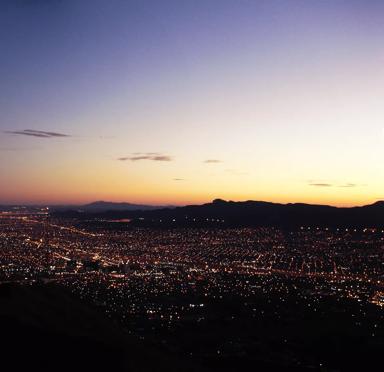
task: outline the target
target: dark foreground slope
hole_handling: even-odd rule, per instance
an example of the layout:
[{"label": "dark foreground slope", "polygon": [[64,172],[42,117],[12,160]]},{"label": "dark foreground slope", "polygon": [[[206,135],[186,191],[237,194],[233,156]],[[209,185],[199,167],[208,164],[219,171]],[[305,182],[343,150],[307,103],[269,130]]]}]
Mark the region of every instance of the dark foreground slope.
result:
[{"label": "dark foreground slope", "polygon": [[100,313],[61,288],[53,286],[27,286],[7,285],[1,284],[0,289],[0,301],[1,357],[3,366],[9,366],[9,371],[139,371],[173,371],[184,370],[191,371],[198,370],[176,358],[167,359],[167,356],[157,352],[154,348],[126,335]]},{"label": "dark foreground slope", "polygon": [[[144,335],[152,344],[145,343],[122,333],[117,326],[96,310],[63,289],[52,285],[25,287],[0,285],[1,364],[4,371],[176,371],[214,371],[227,372],[250,371],[377,371],[381,365],[383,344],[383,317],[380,309],[370,304],[366,305],[355,301],[324,298],[315,301],[293,295],[283,296],[276,292],[245,298],[235,294],[206,299],[206,306],[198,308],[194,318],[188,317],[171,331],[154,332],[147,318]],[[172,352],[154,346],[159,337],[167,340],[167,345],[176,351]],[[178,299],[166,297],[163,302],[173,303]],[[261,278],[254,278],[254,283],[262,283]],[[178,301],[185,301],[179,296]]]}]

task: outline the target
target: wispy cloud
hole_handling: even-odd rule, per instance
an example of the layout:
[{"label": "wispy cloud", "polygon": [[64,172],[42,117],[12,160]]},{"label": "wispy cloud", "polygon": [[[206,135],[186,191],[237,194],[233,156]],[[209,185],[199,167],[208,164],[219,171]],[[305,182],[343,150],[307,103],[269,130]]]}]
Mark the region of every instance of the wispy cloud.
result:
[{"label": "wispy cloud", "polygon": [[185,181],[185,179],[181,178],[173,178],[173,181]]},{"label": "wispy cloud", "polygon": [[27,136],[35,137],[40,138],[56,138],[71,137],[70,135],[56,132],[42,131],[38,130],[24,129],[26,130],[14,131],[5,131],[5,133],[16,135]]},{"label": "wispy cloud", "polygon": [[347,184],[339,185],[339,187],[344,188],[351,188],[360,186],[358,184],[350,183],[345,183]]},{"label": "wispy cloud", "polygon": [[352,188],[356,187],[367,186],[365,185],[353,183],[345,183],[341,184],[337,183],[317,182],[309,182],[308,184],[309,186],[322,187],[331,187],[348,188]]},{"label": "wispy cloud", "polygon": [[309,186],[322,187],[332,187],[335,185],[328,183],[309,183]]},{"label": "wispy cloud", "polygon": [[221,162],[223,161],[216,159],[208,159],[204,161],[204,163],[209,164],[223,163]]},{"label": "wispy cloud", "polygon": [[157,161],[168,162],[174,160],[170,156],[157,153],[134,153],[133,155],[125,157],[121,157],[117,159],[120,161],[137,161],[146,160]]}]

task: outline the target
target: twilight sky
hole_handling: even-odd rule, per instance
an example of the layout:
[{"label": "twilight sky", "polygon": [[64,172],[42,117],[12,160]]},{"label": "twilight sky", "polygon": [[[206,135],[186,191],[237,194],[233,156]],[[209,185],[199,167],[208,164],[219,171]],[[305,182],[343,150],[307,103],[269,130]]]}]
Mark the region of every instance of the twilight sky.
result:
[{"label": "twilight sky", "polygon": [[253,199],[280,202],[304,202],[349,205],[368,204],[384,197],[384,2],[376,0],[18,0],[0,0],[0,203],[81,203],[102,199],[106,200],[161,204],[181,204],[207,202],[216,197],[235,200]]}]

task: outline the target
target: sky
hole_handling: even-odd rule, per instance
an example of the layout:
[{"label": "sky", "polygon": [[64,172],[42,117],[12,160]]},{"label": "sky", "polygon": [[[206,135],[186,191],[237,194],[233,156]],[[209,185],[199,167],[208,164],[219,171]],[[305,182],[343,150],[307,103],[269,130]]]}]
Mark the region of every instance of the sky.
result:
[{"label": "sky", "polygon": [[375,0],[86,0],[0,0],[0,203],[47,203],[52,204],[85,203],[97,200],[122,201],[137,203],[182,205],[208,202],[215,198],[231,200],[261,200],[286,203],[299,202],[345,206],[369,204],[384,198],[384,2]]}]

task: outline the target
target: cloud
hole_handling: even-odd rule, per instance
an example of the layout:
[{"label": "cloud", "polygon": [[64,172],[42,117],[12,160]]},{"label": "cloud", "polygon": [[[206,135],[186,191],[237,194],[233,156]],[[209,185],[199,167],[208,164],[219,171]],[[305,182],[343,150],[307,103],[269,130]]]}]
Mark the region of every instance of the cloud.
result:
[{"label": "cloud", "polygon": [[185,181],[185,179],[181,178],[173,178],[173,181]]},{"label": "cloud", "polygon": [[55,132],[42,131],[38,130],[24,129],[26,130],[14,131],[5,131],[5,133],[16,135],[30,136],[40,138],[56,138],[71,137],[71,136],[66,134]]},{"label": "cloud", "polygon": [[333,187],[334,185],[327,183],[309,183],[309,186],[322,187]]},{"label": "cloud", "polygon": [[174,160],[170,156],[157,153],[143,153],[145,154],[139,153],[134,153],[133,156],[123,157],[118,158],[119,161],[129,161],[127,160],[134,161],[147,160],[168,162]]},{"label": "cloud", "polygon": [[221,162],[223,161],[216,159],[208,159],[204,161],[204,163],[209,164],[223,163]]},{"label": "cloud", "polygon": [[366,185],[351,183],[337,184],[321,182],[312,182],[310,181],[308,185],[310,186],[321,187],[332,187],[347,188],[351,188],[363,186],[367,186]]},{"label": "cloud", "polygon": [[358,187],[359,185],[352,183],[347,183],[342,185],[341,185],[338,187],[347,188]]}]

